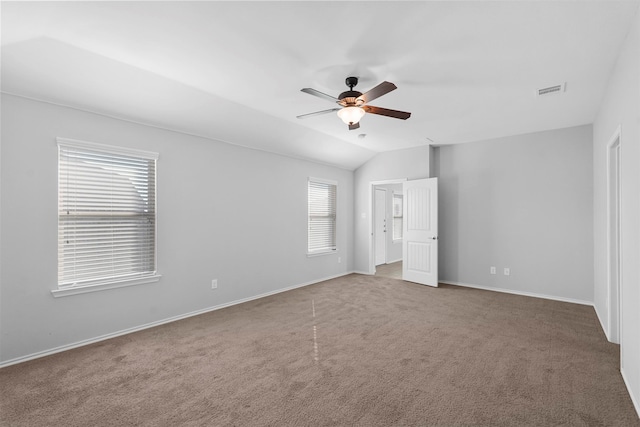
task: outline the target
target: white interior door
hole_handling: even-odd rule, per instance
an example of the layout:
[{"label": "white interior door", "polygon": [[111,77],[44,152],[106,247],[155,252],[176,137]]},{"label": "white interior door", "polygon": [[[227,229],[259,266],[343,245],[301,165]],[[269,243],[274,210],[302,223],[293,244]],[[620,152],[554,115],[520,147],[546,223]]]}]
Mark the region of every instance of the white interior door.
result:
[{"label": "white interior door", "polygon": [[386,189],[375,188],[374,207],[374,220],[375,262],[375,266],[387,263],[386,262]]},{"label": "white interior door", "polygon": [[438,286],[438,231],[437,178],[431,178],[403,182],[403,197],[403,269],[402,276],[403,280],[436,287]]}]

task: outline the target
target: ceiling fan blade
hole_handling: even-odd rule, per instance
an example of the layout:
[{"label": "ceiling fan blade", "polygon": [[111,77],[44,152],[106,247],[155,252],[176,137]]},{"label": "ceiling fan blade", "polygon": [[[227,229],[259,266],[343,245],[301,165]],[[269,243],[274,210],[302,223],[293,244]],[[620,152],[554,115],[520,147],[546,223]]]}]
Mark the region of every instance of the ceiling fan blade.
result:
[{"label": "ceiling fan blade", "polygon": [[354,130],[359,128],[360,127],[359,122],[357,123],[348,125],[349,130]]},{"label": "ceiling fan blade", "polygon": [[365,105],[365,106],[361,107],[368,113],[386,116],[399,119],[406,120],[411,116],[411,112],[406,112],[378,107]]},{"label": "ceiling fan blade", "polygon": [[339,102],[339,99],[321,92],[311,88],[302,88],[301,91],[308,94],[327,100],[331,102],[335,102],[335,103]]},{"label": "ceiling fan blade", "polygon": [[305,119],[307,118],[325,114],[332,112],[335,112],[340,110],[342,108],[334,108],[332,109],[324,110],[305,114],[297,116],[295,116],[299,119]]},{"label": "ceiling fan blade", "polygon": [[359,98],[364,100],[365,104],[373,100],[394,90],[398,88],[396,85],[390,82],[384,81],[361,96]]}]

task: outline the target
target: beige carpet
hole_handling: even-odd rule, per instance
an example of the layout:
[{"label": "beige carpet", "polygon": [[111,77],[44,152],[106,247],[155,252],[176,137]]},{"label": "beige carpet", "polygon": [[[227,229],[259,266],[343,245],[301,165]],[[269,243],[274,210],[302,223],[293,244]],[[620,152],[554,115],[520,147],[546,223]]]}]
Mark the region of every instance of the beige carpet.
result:
[{"label": "beige carpet", "polygon": [[618,346],[606,342],[592,307],[450,286],[435,289],[387,278],[351,275],[7,368],[0,370],[0,426],[461,426],[640,426],[620,374]]},{"label": "beige carpet", "polygon": [[388,264],[384,264],[376,266],[375,276],[379,277],[383,277],[397,279],[402,279],[402,260],[397,262]]}]

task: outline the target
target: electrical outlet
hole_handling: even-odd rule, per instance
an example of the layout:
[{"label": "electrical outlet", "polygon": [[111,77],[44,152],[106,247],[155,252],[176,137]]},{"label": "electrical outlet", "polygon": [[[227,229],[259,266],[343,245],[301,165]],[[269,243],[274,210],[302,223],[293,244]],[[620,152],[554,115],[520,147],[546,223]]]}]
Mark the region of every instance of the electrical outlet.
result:
[{"label": "electrical outlet", "polygon": [[490,274],[495,275],[496,273],[496,268],[495,266],[491,266],[490,269]]},{"label": "electrical outlet", "polygon": [[504,274],[505,276],[509,276],[510,274],[510,268],[504,268]]},{"label": "electrical outlet", "polygon": [[213,279],[211,283],[211,289],[217,289],[218,285],[218,281],[217,279]]},{"label": "electrical outlet", "polygon": [[337,261],[339,262],[337,263],[341,263],[341,257],[338,257]]}]

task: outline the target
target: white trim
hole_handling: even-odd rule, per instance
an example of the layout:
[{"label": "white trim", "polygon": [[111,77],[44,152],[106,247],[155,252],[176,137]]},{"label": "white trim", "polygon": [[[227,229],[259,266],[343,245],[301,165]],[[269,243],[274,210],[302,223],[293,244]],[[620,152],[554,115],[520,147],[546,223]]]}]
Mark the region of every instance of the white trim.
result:
[{"label": "white trim", "polygon": [[154,274],[143,277],[138,277],[130,279],[113,281],[105,283],[81,286],[72,286],[70,287],[51,290],[52,294],[55,298],[106,290],[156,282],[158,282],[162,276],[158,274]]},{"label": "white trim", "polygon": [[409,180],[409,178],[396,178],[398,179],[394,179],[375,181],[370,181],[370,184],[374,186],[382,185],[395,184],[402,183]]},{"label": "white trim", "polygon": [[[607,262],[606,271],[607,293],[606,298],[607,324],[606,335],[608,340],[617,344],[621,344],[622,330],[622,274],[622,241],[623,237],[622,228],[622,222],[620,213],[621,203],[621,185],[620,181],[621,173],[621,164],[620,157],[622,145],[621,134],[621,125],[618,125],[615,131],[608,141],[606,148],[606,196],[607,200],[606,209],[606,248]],[[617,274],[618,288],[616,293],[617,299],[617,342],[611,340],[614,321],[611,308],[613,303],[611,299],[612,287],[611,274],[612,276],[611,263],[612,254],[611,249],[611,205],[612,201],[611,186],[611,152],[617,145],[617,158],[618,162],[617,171],[617,204],[618,220],[617,225],[618,229],[617,254],[618,270]]]},{"label": "white trim", "polygon": [[353,271],[347,272],[319,279],[253,296],[210,307],[176,316],[156,321],[111,333],[65,345],[19,357],[0,363],[0,368],[6,367],[39,358],[69,350],[102,341],[124,335],[158,326],[191,317],[239,304],[284,292],[298,288],[308,286],[348,275],[354,273]]},{"label": "white trim", "polygon": [[56,142],[58,146],[71,147],[71,148],[88,149],[114,154],[127,155],[134,156],[146,159],[158,160],[160,153],[118,146],[114,146],[105,144],[84,141],[60,137],[56,137]]},{"label": "white trim", "polygon": [[638,416],[640,419],[640,404],[638,400],[634,395],[627,379],[624,369],[621,368],[620,372],[627,390],[635,409]]},{"label": "white trim", "polygon": [[307,252],[307,257],[310,258],[321,256],[336,254],[339,250],[336,248],[337,249],[329,250],[325,250],[313,252]]},{"label": "white trim", "polygon": [[373,274],[368,272],[362,271],[353,271],[354,274],[356,274],[372,276],[375,274],[373,272]]},{"label": "white trim", "polygon": [[331,185],[338,186],[338,181],[328,179],[312,177],[308,177],[308,182],[317,182]]},{"label": "white trim", "polygon": [[[400,258],[399,259],[393,260],[389,260],[388,259],[387,264],[390,264],[402,261],[404,259]],[[399,241],[401,241],[400,239]],[[394,242],[395,244],[395,241]]]},{"label": "white trim", "polygon": [[501,288],[497,288],[465,283],[443,280],[439,280],[439,283],[484,290],[493,291],[524,296],[546,299],[558,301],[578,304],[590,306],[594,306],[593,302],[569,298],[535,293]]}]

